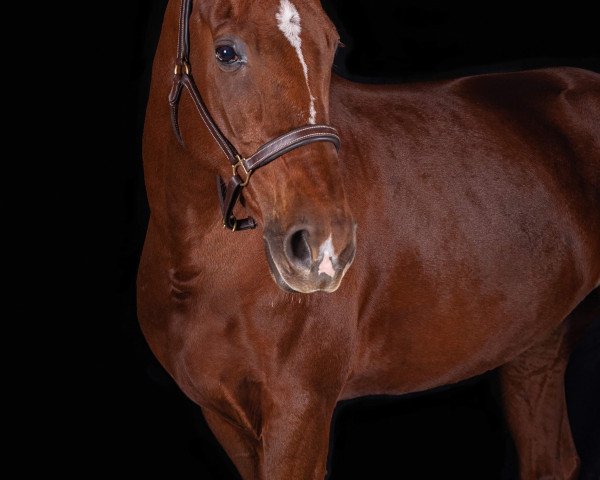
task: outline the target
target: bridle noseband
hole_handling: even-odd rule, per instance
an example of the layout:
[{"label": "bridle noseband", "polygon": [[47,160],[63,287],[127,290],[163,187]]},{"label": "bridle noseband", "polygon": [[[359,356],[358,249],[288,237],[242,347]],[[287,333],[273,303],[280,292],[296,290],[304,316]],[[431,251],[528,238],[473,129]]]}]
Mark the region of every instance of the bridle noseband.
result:
[{"label": "bridle noseband", "polygon": [[217,176],[217,186],[223,220],[223,226],[234,231],[256,228],[256,221],[250,217],[238,219],[233,215],[233,210],[241,195],[243,189],[248,183],[253,172],[292,150],[311,143],[325,141],[333,143],[338,150],[340,146],[340,139],[336,129],[327,125],[306,125],[294,129],[265,143],[250,157],[244,158],[218,128],[208,111],[194,82],[189,61],[189,20],[191,13],[193,0],[182,0],[180,14],[177,52],[173,84],[169,97],[172,125],[178,140],[183,146],[183,142],[178,121],[178,107],[183,87],[187,89],[206,127],[231,164],[233,171],[233,175],[226,184]]}]

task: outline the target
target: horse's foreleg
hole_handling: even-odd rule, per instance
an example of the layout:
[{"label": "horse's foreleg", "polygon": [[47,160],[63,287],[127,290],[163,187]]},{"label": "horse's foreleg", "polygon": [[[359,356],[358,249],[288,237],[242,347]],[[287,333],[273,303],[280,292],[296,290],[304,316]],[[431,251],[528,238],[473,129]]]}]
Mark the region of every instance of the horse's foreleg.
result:
[{"label": "horse's foreleg", "polygon": [[203,413],[205,418],[213,433],[236,467],[241,476],[245,480],[257,480],[262,478],[260,474],[260,456],[261,450],[259,442],[238,426],[233,424],[220,415],[210,410],[203,408]]},{"label": "horse's foreleg", "polygon": [[288,398],[274,408],[270,413],[263,430],[264,470],[266,479],[307,480],[323,480],[325,476],[331,418],[336,402],[326,402],[317,396],[310,398],[300,392],[296,396]]},{"label": "horse's foreleg", "polygon": [[323,480],[326,472],[326,465],[330,424],[335,402],[328,406],[319,398],[310,398],[298,392],[294,395],[281,397],[279,402],[270,409],[263,422],[260,438],[255,438],[253,434],[210,410],[203,408],[205,418],[215,436],[235,465],[243,480]]},{"label": "horse's foreleg", "polygon": [[582,329],[594,315],[598,314],[598,294],[594,292],[551,334],[540,343],[526,351],[500,369],[500,376],[507,421],[515,442],[519,459],[520,480],[554,479],[558,480],[577,479],[580,463],[572,437],[567,412],[564,385],[564,377],[569,355],[575,341]]}]

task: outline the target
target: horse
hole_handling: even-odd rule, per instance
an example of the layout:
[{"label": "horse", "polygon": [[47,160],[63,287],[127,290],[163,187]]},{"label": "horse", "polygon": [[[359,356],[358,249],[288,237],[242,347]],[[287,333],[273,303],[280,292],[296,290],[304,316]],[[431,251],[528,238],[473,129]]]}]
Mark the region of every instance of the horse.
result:
[{"label": "horse", "polygon": [[518,453],[520,479],[575,479],[580,464],[570,431],[564,394],[564,374],[570,352],[586,325],[600,314],[600,75],[589,71],[562,67],[394,85],[357,84],[330,72],[339,36],[317,0],[173,0],[168,3],[153,69],[143,142],[145,180],[151,214],[137,276],[138,318],[152,351],[186,395],[199,405],[210,427],[244,479],[320,479],[325,477],[330,423],[337,401],[368,395],[400,395],[454,383],[498,368],[505,415]]}]

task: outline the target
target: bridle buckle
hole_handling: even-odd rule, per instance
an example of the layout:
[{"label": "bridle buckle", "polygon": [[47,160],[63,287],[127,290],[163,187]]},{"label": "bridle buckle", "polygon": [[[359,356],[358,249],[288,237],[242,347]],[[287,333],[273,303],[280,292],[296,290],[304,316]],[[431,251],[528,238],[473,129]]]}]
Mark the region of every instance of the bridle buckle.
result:
[{"label": "bridle buckle", "polygon": [[222,223],[223,228],[225,229],[229,229],[233,232],[235,232],[237,229],[237,219],[233,216],[231,216],[230,219],[232,225],[230,228],[227,224],[227,222],[225,218],[223,218]]},{"label": "bridle buckle", "polygon": [[185,61],[180,62],[182,63],[177,63],[175,66],[174,71],[174,75],[179,75],[183,73],[187,75],[189,75],[191,70],[189,63]]},{"label": "bridle buckle", "polygon": [[[242,180],[241,187],[245,187],[248,183],[252,174],[252,170],[248,171],[245,166],[243,162],[244,159],[238,154],[236,157],[237,163],[232,166],[233,175],[236,176],[236,175]],[[238,168],[242,168],[245,179],[238,173]]]}]

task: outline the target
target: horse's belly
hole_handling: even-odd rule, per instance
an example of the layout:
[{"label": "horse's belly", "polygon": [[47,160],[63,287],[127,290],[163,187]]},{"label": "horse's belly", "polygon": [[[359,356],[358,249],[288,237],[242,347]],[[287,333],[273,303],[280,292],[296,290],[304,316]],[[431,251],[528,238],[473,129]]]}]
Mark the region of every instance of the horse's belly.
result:
[{"label": "horse's belly", "polygon": [[[353,372],[342,394],[342,399],[377,394],[392,394],[397,395],[426,390],[436,387],[453,383],[478,375],[502,365],[532,344],[539,329],[529,325],[519,331],[510,328],[497,330],[484,335],[478,334],[470,338],[461,337],[459,332],[432,333],[418,345],[407,347],[406,342],[398,339],[399,348],[389,344],[395,339],[381,340],[381,345],[387,345],[386,351],[377,348],[353,368]],[[414,335],[410,342],[417,341]]]},{"label": "horse's belly", "polygon": [[[408,275],[409,265],[404,264],[398,267],[405,272],[406,281],[382,281],[382,285],[395,285],[395,291],[382,289],[374,291],[379,300],[371,301],[358,321],[359,334],[350,376],[343,394],[344,398],[373,394],[401,394],[423,390],[459,381],[498,367],[541,340],[557,327],[585,296],[581,281],[576,273],[550,276],[537,285],[530,275],[497,274],[494,281],[464,273],[462,279],[456,268],[440,276],[441,281],[431,282],[425,274],[413,270]],[[529,265],[520,265],[526,271],[533,267]]]}]

